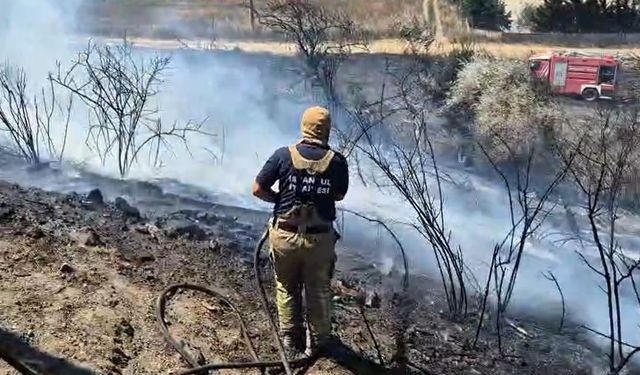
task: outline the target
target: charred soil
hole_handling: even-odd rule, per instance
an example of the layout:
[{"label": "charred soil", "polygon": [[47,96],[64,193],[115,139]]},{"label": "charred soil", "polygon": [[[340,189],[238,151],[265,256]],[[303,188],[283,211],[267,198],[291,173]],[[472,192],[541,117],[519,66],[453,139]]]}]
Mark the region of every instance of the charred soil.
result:
[{"label": "charred soil", "polygon": [[[277,360],[278,354],[255,288],[250,254],[264,227],[232,217],[223,210],[188,210],[153,214],[144,210],[139,216],[128,204],[103,202],[100,195],[57,194],[0,182],[0,351],[4,357],[47,374],[173,374],[189,367],[163,339],[154,317],[155,300],[163,289],[174,283],[200,284],[222,290],[243,314],[258,353],[263,360]],[[408,293],[402,295],[398,280],[391,276],[384,277],[371,268],[361,267],[360,271],[349,271],[341,260],[334,283],[335,297],[334,331],[341,342],[332,358],[318,360],[305,371],[309,374],[351,374],[408,373],[441,374],[589,374],[597,367],[596,354],[586,348],[575,335],[555,335],[541,325],[521,321],[518,329],[505,328],[503,347],[506,356],[499,353],[492,332],[484,332],[479,348],[471,348],[475,322],[473,318],[457,323],[449,321],[442,311],[443,301],[436,282],[425,278],[412,276]],[[173,297],[166,313],[170,331],[203,363],[251,360],[230,306],[185,291]],[[16,370],[1,361],[0,374],[17,374]],[[271,281],[270,269],[265,265],[263,279]],[[267,292],[272,293],[271,282],[266,282]],[[220,371],[226,373],[258,372],[254,371]]]}]

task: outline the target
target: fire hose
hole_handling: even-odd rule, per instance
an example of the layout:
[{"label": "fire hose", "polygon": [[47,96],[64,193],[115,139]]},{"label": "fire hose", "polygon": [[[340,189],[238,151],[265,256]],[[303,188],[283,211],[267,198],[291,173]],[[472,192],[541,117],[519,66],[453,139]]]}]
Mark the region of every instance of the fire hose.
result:
[{"label": "fire hose", "polygon": [[[169,285],[158,297],[155,308],[155,316],[163,337],[181,356],[192,368],[176,375],[202,374],[217,370],[228,369],[260,369],[264,375],[266,368],[284,368],[286,375],[292,375],[291,367],[297,367],[308,363],[312,358],[295,359],[290,361],[287,356],[273,316],[270,309],[263,283],[260,276],[260,253],[268,237],[268,230],[266,230],[257,244],[254,253],[254,270],[255,282],[260,294],[261,303],[266,314],[280,355],[280,361],[264,361],[260,359],[250,338],[244,318],[239,310],[225,295],[222,291],[199,285],[185,283]],[[166,316],[166,306],[172,296],[180,290],[190,290],[208,295],[221,301],[231,308],[237,319],[246,345],[252,358],[251,362],[215,363],[202,365],[185,349],[183,344],[176,340],[169,331]],[[37,373],[25,366],[18,360],[0,351],[0,358],[24,375],[33,375]],[[406,263],[404,250],[399,242],[402,253]]]},{"label": "fire hose", "polygon": [[[255,348],[248,335],[247,328],[241,313],[233,303],[226,298],[222,292],[201,286],[188,284],[178,284],[170,286],[162,292],[157,301],[156,310],[156,318],[162,333],[167,342],[178,351],[183,358],[193,368],[176,375],[200,374],[207,371],[225,369],[237,369],[258,368],[264,373],[267,368],[284,368],[286,375],[292,375],[291,366],[297,367],[307,363],[312,359],[306,358],[289,361],[286,355],[281,338],[278,332],[275,320],[270,310],[265,290],[260,275],[260,253],[268,237],[268,228],[263,234],[254,251],[254,270],[255,282],[260,294],[261,303],[266,314],[280,355],[280,361],[262,361],[256,353]],[[184,348],[181,344],[176,341],[169,332],[165,318],[166,305],[170,296],[181,289],[192,290],[200,292],[219,299],[231,307],[240,325],[243,337],[252,358],[253,362],[227,363],[218,363],[201,366]],[[383,226],[390,234],[397,243],[403,259],[405,271],[402,284],[405,293],[407,289],[409,281],[408,263],[404,247],[393,231],[381,221],[369,218],[353,211],[343,209],[343,211],[351,213],[370,222],[375,222]],[[367,328],[375,344],[381,362],[380,352],[374,336],[367,323]]]},{"label": "fire hose", "polygon": [[[284,368],[286,375],[292,375],[291,367],[302,365],[310,360],[309,358],[299,359],[290,361],[287,357],[273,315],[271,314],[264,286],[260,276],[260,254],[268,235],[267,229],[256,246],[254,253],[254,265],[255,281],[259,291],[263,308],[268,317],[270,327],[277,345],[281,361],[262,361],[258,355],[247,331],[247,327],[241,313],[235,305],[220,291],[202,286],[190,284],[175,284],[168,287],[163,291],[157,300],[155,312],[156,320],[165,339],[182,357],[192,368],[177,375],[204,374],[209,371],[225,369],[242,369],[255,368],[259,369],[264,373],[266,369],[275,367]],[[243,337],[252,358],[252,362],[220,363],[207,364],[202,366],[169,332],[165,317],[167,301],[179,290],[190,290],[202,293],[218,299],[230,307],[239,322]]]}]

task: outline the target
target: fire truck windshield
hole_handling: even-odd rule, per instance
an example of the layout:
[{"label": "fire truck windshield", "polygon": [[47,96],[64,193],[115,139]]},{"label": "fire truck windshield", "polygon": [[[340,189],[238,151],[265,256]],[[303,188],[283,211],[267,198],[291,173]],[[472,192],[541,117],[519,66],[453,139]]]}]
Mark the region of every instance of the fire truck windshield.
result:
[{"label": "fire truck windshield", "polygon": [[615,80],[616,72],[616,67],[612,66],[600,66],[599,75],[599,83],[610,84],[614,84]]},{"label": "fire truck windshield", "polygon": [[531,71],[535,71],[538,70],[541,64],[541,62],[539,61],[531,61],[530,64],[530,69]]}]

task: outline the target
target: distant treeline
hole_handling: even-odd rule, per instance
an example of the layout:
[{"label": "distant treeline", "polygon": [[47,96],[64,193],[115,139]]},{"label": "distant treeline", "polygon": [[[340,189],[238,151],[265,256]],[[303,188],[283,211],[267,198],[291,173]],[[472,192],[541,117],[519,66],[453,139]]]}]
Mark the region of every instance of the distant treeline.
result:
[{"label": "distant treeline", "polygon": [[507,11],[503,0],[449,0],[450,2],[459,7],[463,14],[469,21],[472,27],[481,29],[498,31],[508,29],[511,24],[511,14]]},{"label": "distant treeline", "polygon": [[521,15],[521,22],[535,31],[546,32],[564,32],[568,33],[595,32],[609,33],[614,32],[640,32],[640,0],[546,0],[538,6],[527,5]]},{"label": "distant treeline", "polygon": [[[577,33],[587,32],[594,33],[615,33],[640,32],[640,0],[544,0],[542,4],[536,5],[528,4],[519,16],[519,23],[535,31],[542,32],[554,32]],[[503,0],[448,0],[460,8],[463,14],[470,22],[472,27],[487,30],[507,30],[511,25],[511,14],[507,11]]]}]

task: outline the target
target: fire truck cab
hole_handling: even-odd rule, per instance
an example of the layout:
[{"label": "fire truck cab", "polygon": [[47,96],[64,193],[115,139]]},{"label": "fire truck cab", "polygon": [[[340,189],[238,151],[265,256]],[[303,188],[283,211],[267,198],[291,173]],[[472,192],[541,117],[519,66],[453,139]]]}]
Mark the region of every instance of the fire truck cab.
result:
[{"label": "fire truck cab", "polygon": [[617,87],[621,64],[618,60],[611,56],[594,55],[575,53],[554,52],[547,54],[532,55],[529,59],[531,73],[536,76],[549,82],[553,91],[558,94],[582,97],[585,101],[594,101],[598,99],[612,99]]}]

